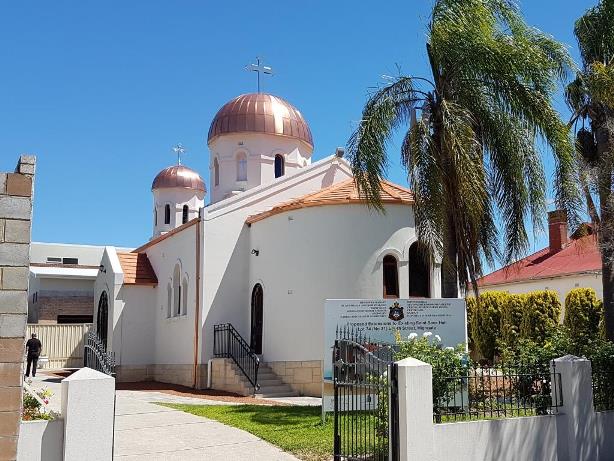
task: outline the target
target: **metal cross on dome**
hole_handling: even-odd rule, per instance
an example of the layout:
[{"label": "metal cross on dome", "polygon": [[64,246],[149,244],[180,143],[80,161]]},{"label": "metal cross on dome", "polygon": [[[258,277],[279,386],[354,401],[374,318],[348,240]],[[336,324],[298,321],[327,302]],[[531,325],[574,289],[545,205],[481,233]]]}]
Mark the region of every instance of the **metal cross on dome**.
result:
[{"label": "metal cross on dome", "polygon": [[260,83],[260,75],[261,73],[269,75],[273,75],[273,71],[271,67],[261,64],[261,58],[257,56],[256,60],[256,64],[251,64],[245,67],[247,71],[253,71],[257,73],[257,89],[259,94],[261,92]]},{"label": "metal cross on dome", "polygon": [[172,149],[172,150],[177,156],[177,161],[178,165],[181,165],[181,157],[187,150],[181,143],[177,143]]}]

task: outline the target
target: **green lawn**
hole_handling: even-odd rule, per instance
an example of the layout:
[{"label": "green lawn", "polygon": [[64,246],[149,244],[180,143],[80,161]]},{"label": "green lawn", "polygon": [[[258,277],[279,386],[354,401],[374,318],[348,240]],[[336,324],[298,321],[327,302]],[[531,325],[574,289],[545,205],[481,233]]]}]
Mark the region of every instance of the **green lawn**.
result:
[{"label": "green lawn", "polygon": [[326,425],[321,423],[321,407],[291,406],[235,405],[230,406],[163,404],[165,406],[218,421],[224,424],[242,429],[304,460],[313,461],[327,460],[332,458],[333,446],[333,424],[332,417],[328,418]]}]

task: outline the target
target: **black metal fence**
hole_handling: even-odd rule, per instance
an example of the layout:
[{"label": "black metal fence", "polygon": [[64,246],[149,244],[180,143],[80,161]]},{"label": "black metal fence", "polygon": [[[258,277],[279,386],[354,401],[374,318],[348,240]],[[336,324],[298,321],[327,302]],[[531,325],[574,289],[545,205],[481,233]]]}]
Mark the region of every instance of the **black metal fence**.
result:
[{"label": "black metal fence", "polygon": [[554,364],[538,364],[502,364],[492,367],[475,366],[467,368],[466,373],[460,376],[433,376],[434,406],[434,419],[435,423],[485,419],[489,419],[556,414],[562,405],[561,375],[556,372]]},{"label": "black metal fence", "polygon": [[614,410],[614,362],[591,361],[592,371],[593,403],[596,412]]},{"label": "black metal fence", "polygon": [[249,345],[231,324],[221,324],[219,325],[214,325],[214,356],[217,357],[231,358],[254,388],[254,392],[260,388],[258,381],[259,358],[252,350]]},{"label": "black metal fence", "polygon": [[95,331],[91,330],[86,335],[84,349],[84,366],[91,368],[111,376],[115,376],[115,360],[114,353],[111,352],[107,352],[104,344],[100,339]]},{"label": "black metal fence", "polygon": [[372,343],[367,338],[346,329],[338,333],[333,349],[334,401],[334,460],[357,460],[396,461],[399,457],[397,367],[393,362],[394,352],[390,346]]}]

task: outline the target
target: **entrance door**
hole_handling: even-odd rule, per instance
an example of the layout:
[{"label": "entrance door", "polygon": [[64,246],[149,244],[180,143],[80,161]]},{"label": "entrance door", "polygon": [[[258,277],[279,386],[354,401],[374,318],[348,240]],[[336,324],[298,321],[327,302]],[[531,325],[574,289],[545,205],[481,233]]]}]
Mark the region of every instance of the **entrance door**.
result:
[{"label": "entrance door", "polygon": [[251,301],[251,335],[250,348],[257,354],[262,354],[262,343],[263,321],[263,290],[261,284],[256,284],[253,289]]},{"label": "entrance door", "polygon": [[106,291],[103,291],[100,297],[98,307],[97,317],[96,330],[98,337],[105,347],[107,347],[108,321],[108,297]]}]

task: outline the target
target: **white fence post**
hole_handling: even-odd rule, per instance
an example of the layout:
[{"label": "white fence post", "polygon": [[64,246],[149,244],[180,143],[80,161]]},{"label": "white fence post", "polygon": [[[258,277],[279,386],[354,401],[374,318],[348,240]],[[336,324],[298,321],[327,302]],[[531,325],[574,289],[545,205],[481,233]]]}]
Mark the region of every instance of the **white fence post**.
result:
[{"label": "white fence post", "polygon": [[400,461],[431,461],[433,457],[433,433],[432,369],[431,365],[413,358],[407,358],[398,362],[398,379],[399,425]]},{"label": "white fence post", "polygon": [[560,372],[563,403],[560,412],[565,415],[566,421],[559,418],[558,422],[563,423],[558,430],[558,444],[567,444],[568,453],[564,453],[559,450],[559,460],[567,459],[572,460],[582,460],[597,459],[598,448],[595,442],[595,415],[593,406],[592,375],[591,362],[586,359],[568,355],[554,360],[556,374]]},{"label": "white fence post", "polygon": [[115,378],[89,368],[82,368],[62,381],[62,413],[64,420],[64,461],[108,461],[112,459],[113,440],[115,389]]}]

